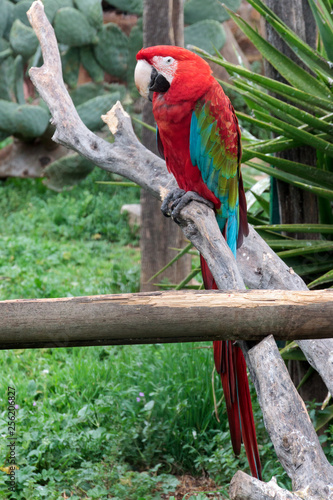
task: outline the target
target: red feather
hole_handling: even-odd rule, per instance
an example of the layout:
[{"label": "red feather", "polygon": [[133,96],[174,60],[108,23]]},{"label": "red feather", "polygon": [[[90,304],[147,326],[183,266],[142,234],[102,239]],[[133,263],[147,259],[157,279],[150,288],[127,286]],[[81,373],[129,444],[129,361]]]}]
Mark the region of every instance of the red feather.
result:
[{"label": "red feather", "polygon": [[[234,452],[236,455],[240,455],[241,443],[243,441],[251,472],[253,476],[262,479],[262,474],[258,448],[257,444],[255,427],[245,360],[241,349],[231,341],[213,341],[214,353],[214,359],[216,370],[220,374],[226,403],[231,439]],[[201,256],[201,266],[204,283],[206,289],[217,289],[216,284],[205,260]]]}]

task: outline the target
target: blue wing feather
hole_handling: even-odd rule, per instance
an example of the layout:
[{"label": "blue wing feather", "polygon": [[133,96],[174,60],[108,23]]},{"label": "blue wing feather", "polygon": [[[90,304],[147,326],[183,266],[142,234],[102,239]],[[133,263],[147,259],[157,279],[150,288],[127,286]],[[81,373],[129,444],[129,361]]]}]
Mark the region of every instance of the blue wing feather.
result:
[{"label": "blue wing feather", "polygon": [[[206,102],[192,112],[190,131],[190,156],[192,164],[198,166],[204,182],[207,186],[221,202],[221,206],[216,212],[216,218],[221,231],[226,230],[226,236],[227,242],[233,253],[236,255],[239,221],[238,212],[239,208],[238,193],[238,183],[228,181],[238,175],[238,170],[234,168],[236,160],[225,155],[221,155],[221,151],[223,147],[216,120],[213,120],[209,112],[209,103]],[[232,194],[236,200],[235,206],[231,207],[229,201]],[[237,193],[231,193],[230,190],[234,189],[236,184],[237,189]]]}]

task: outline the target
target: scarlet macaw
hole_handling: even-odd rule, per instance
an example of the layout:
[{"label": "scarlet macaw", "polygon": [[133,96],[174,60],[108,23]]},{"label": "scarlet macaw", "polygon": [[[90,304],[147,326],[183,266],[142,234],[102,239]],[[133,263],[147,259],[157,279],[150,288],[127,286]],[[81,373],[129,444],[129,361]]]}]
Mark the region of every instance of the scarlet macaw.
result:
[{"label": "scarlet macaw", "polygon": [[[246,215],[246,202],[240,170],[241,149],[240,132],[236,115],[230,101],[217,81],[213,78],[210,66],[202,58],[188,50],[172,46],[155,46],[140,50],[137,55],[137,63],[135,71],[135,83],[141,95],[151,100],[153,104],[153,112],[157,125],[157,142],[160,153],[165,159],[168,170],[174,175],[179,187],[168,194],[161,207],[163,214],[176,218],[182,208],[191,200],[198,200],[214,208],[218,224],[236,258],[236,248],[242,244],[243,235],[248,235],[248,227]],[[261,480],[261,470],[244,356],[240,348],[231,341],[214,341],[214,359],[216,368],[221,377],[226,403],[232,443],[235,454],[239,455],[243,439],[252,474]],[[201,265],[203,278],[206,290],[218,288],[205,261],[201,256]]]}]

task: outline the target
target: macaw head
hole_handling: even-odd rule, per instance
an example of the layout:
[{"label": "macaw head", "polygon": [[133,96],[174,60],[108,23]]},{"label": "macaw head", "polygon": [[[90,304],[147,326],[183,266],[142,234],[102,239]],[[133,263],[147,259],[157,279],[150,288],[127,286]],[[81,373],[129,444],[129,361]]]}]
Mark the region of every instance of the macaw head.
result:
[{"label": "macaw head", "polygon": [[152,100],[154,92],[164,94],[168,93],[168,97],[172,100],[197,100],[205,93],[209,85],[209,81],[211,77],[211,69],[207,62],[193,52],[179,47],[178,46],[155,46],[142,49],[137,54],[137,64],[135,70],[135,83],[141,95],[146,98]]}]

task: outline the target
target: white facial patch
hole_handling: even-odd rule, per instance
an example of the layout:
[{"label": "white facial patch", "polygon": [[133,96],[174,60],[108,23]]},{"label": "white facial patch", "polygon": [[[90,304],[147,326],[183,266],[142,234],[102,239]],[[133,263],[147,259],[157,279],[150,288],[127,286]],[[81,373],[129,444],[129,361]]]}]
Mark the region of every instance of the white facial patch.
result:
[{"label": "white facial patch", "polygon": [[149,95],[149,85],[151,77],[152,67],[146,60],[140,59],[137,63],[134,74],[134,78],[136,86],[141,96],[148,99]]},{"label": "white facial patch", "polygon": [[164,56],[153,56],[152,61],[153,65],[157,71],[165,77],[165,79],[169,82],[170,86],[177,70],[178,63],[179,62],[170,56],[162,57]]}]

